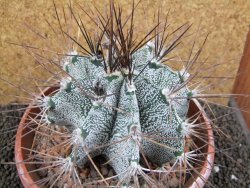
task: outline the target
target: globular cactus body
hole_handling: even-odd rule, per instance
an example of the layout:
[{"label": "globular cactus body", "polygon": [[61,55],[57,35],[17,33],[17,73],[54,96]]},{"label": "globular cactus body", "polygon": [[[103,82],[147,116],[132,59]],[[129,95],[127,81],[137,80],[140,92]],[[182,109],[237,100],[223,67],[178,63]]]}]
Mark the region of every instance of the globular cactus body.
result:
[{"label": "globular cactus body", "polygon": [[44,108],[48,109],[47,114],[47,120],[56,124],[63,125],[70,125],[73,129],[72,134],[77,146],[72,152],[70,156],[77,159],[77,165],[84,165],[88,159],[88,155],[92,157],[99,155],[105,156],[118,175],[120,180],[127,179],[125,183],[129,184],[130,177],[136,174],[143,173],[140,161],[142,160],[141,154],[145,155],[149,160],[161,166],[163,164],[171,161],[182,155],[184,151],[185,139],[182,129],[182,125],[185,121],[189,103],[188,96],[192,93],[187,87],[185,83],[185,78],[188,73],[182,72],[176,72],[158,61],[154,54],[154,47],[149,43],[132,54],[132,67],[133,71],[128,72],[127,68],[122,68],[109,73],[104,68],[104,60],[95,56],[91,57],[85,57],[75,54],[64,63],[64,68],[68,75],[61,83],[61,89],[54,95],[44,99]]}]

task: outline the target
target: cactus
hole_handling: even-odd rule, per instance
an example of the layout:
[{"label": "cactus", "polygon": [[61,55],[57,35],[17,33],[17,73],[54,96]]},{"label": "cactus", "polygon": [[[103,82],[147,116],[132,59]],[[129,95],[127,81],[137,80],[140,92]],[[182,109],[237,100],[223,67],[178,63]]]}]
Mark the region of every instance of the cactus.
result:
[{"label": "cactus", "polygon": [[[132,176],[145,174],[140,163],[141,159],[140,153],[142,152],[151,161],[159,166],[171,161],[176,160],[182,156],[184,152],[186,131],[184,126],[187,119],[187,114],[190,97],[194,94],[188,88],[186,82],[189,75],[186,71],[174,71],[169,67],[161,62],[162,57],[171,51],[173,47],[180,37],[173,42],[165,49],[158,49],[153,42],[149,41],[146,42],[132,53],[128,49],[122,54],[117,49],[117,44],[112,44],[113,39],[111,35],[109,42],[108,57],[103,56],[103,51],[98,49],[98,45],[90,55],[82,56],[76,52],[71,53],[64,61],[62,66],[67,76],[60,81],[60,89],[55,95],[43,98],[43,107],[46,112],[45,118],[48,123],[69,126],[72,131],[72,143],[74,146],[71,153],[67,158],[71,161],[76,161],[77,166],[83,166],[89,159],[102,154],[108,160],[120,179],[124,185],[129,185]],[[158,139],[149,138],[152,135]],[[120,37],[119,41],[123,42],[121,35]],[[187,29],[180,34],[184,35]],[[110,33],[106,29],[104,32]],[[119,28],[119,21],[117,25]]]},{"label": "cactus", "polygon": [[[160,165],[170,161],[182,155],[184,151],[184,138],[182,125],[185,121],[188,108],[188,97],[191,92],[186,86],[175,92],[172,92],[183,84],[183,75],[179,72],[174,72],[167,66],[157,61],[154,57],[152,46],[148,44],[133,54],[132,61],[133,73],[131,73],[125,68],[121,71],[117,70],[111,73],[106,73],[103,67],[103,60],[96,57],[82,57],[75,55],[64,67],[70,77],[67,78],[62,81],[60,91],[53,96],[44,98],[44,108],[48,108],[47,120],[58,125],[71,125],[74,129],[73,134],[76,142],[79,146],[88,150],[104,144],[110,144],[109,147],[89,153],[91,157],[102,154],[106,156],[108,160],[113,159],[111,163],[117,174],[122,178],[127,169],[134,168],[135,169],[140,168],[140,146],[144,151],[147,157],[152,161]],[[77,150],[77,152],[72,152],[71,157],[74,158],[76,154],[79,165],[85,163],[87,159],[87,152],[82,150]],[[159,137],[158,144],[142,136],[153,133]],[[185,98],[180,102],[171,102],[171,93],[177,96]],[[173,140],[164,138],[178,138]],[[85,94],[93,96],[90,98]],[[118,112],[116,109],[122,109]],[[72,76],[74,80],[70,79]],[[125,138],[126,140],[120,141]]]},{"label": "cactus", "polygon": [[[63,77],[60,81],[60,86],[57,91],[47,96],[37,98],[33,107],[41,107],[41,111],[33,120],[40,126],[41,121],[42,125],[52,124],[69,127],[70,133],[69,143],[71,147],[70,152],[64,157],[52,157],[60,160],[53,164],[49,163],[48,168],[61,165],[62,171],[54,181],[48,185],[52,188],[58,180],[66,174],[65,178],[73,177],[76,186],[81,185],[76,169],[84,167],[87,162],[100,155],[104,156],[117,175],[118,186],[129,187],[139,183],[138,177],[142,177],[150,187],[162,187],[162,184],[147,173],[152,172],[169,174],[173,170],[177,168],[179,162],[181,173],[186,171],[187,166],[194,168],[187,161],[190,153],[191,162],[196,155],[186,151],[186,141],[192,136],[199,135],[192,129],[199,125],[191,122],[187,116],[190,100],[198,95],[195,90],[189,89],[187,85],[192,78],[188,72],[190,68],[199,56],[201,49],[194,56],[183,70],[175,71],[167,65],[169,54],[180,44],[180,40],[190,27],[185,24],[172,33],[167,34],[167,20],[163,25],[163,29],[160,33],[160,24],[159,19],[154,28],[149,31],[143,39],[136,43],[133,37],[133,23],[135,6],[133,1],[132,13],[129,17],[131,22],[127,34],[125,34],[124,27],[128,20],[123,23],[120,9],[116,9],[112,0],[110,6],[110,14],[107,19],[99,17],[102,27],[97,39],[93,40],[88,34],[84,25],[71,10],[72,16],[79,28],[88,46],[84,46],[61,28],[62,33],[81,48],[78,52],[73,51],[65,56],[60,66],[56,65],[63,73]],[[150,161],[159,168],[151,169],[147,162]],[[173,164],[172,168],[167,170],[164,166],[167,162]],[[39,160],[45,156],[38,152]],[[175,34],[167,44],[168,39],[173,33]],[[105,181],[101,173],[99,173],[101,177]]]}]

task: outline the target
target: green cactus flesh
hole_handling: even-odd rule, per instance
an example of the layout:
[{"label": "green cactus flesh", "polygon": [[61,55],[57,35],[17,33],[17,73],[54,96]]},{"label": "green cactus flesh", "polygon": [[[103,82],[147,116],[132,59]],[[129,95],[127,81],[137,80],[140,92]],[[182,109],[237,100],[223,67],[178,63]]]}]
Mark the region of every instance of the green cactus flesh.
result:
[{"label": "green cactus flesh", "polygon": [[[88,159],[88,155],[92,157],[99,155],[105,156],[117,174],[120,180],[124,178],[129,169],[136,169],[140,168],[141,151],[151,161],[160,166],[165,163],[174,160],[184,152],[184,140],[185,136],[182,132],[182,123],[185,121],[189,103],[188,98],[191,92],[183,82],[184,78],[182,73],[171,70],[168,66],[157,61],[154,57],[152,47],[147,44],[132,55],[132,61],[133,69],[132,79],[129,80],[125,69],[121,71],[117,70],[111,73],[106,73],[104,67],[102,59],[98,59],[94,57],[84,57],[75,55],[64,66],[65,71],[70,75],[62,81],[60,90],[52,96],[44,99],[44,105],[47,110],[47,120],[59,125],[70,125],[73,129],[72,134],[78,147],[75,151],[71,153],[71,157],[76,157],[78,165],[84,165]],[[95,87],[97,85],[101,86],[100,94]]]}]

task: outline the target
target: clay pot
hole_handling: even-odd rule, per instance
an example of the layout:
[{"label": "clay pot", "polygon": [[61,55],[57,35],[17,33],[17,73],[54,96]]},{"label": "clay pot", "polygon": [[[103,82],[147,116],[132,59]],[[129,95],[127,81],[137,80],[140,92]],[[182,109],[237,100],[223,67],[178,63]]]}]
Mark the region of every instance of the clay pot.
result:
[{"label": "clay pot", "polygon": [[[36,168],[34,164],[29,164],[22,162],[26,160],[27,160],[30,151],[29,151],[23,148],[31,148],[35,134],[35,132],[25,126],[29,121],[30,123],[30,118],[35,118],[35,114],[39,113],[40,109],[37,107],[34,108],[32,103],[27,108],[19,124],[16,136],[15,145],[15,160],[18,173],[22,183],[25,188],[38,188],[38,186],[36,182],[40,180],[41,179],[37,173],[33,172],[34,173],[30,173],[28,172],[36,169]],[[57,89],[56,87],[53,87],[49,88],[44,91],[44,95],[47,96],[52,93]],[[34,124],[34,127],[30,127],[32,128],[36,128]]]},{"label": "clay pot", "polygon": [[[16,137],[15,148],[15,155],[16,165],[18,172],[20,178],[24,187],[27,188],[38,188],[36,182],[40,180],[40,178],[38,174],[34,172],[30,173],[28,172],[36,169],[35,165],[31,164],[23,163],[23,161],[27,160],[29,151],[22,148],[31,148],[35,133],[28,128],[25,127],[30,118],[36,116],[34,115],[40,111],[39,108],[35,108],[30,105],[27,109],[24,114],[19,125]],[[203,162],[197,167],[197,171],[201,176],[195,173],[189,177],[184,187],[201,188],[204,186],[211,172],[214,160],[214,154],[215,152],[213,136],[211,126],[205,113],[201,110],[202,108],[197,100],[193,100],[190,104],[188,115],[191,116],[201,111],[201,117],[197,120],[200,122],[205,122],[207,129],[203,129],[203,134],[207,135],[206,141],[197,140],[196,145],[199,147],[206,145],[206,146],[202,148],[201,152],[207,154],[202,158]],[[48,88],[43,94],[47,95],[51,94],[57,88]]]},{"label": "clay pot", "polygon": [[204,135],[207,135],[205,140],[204,141],[200,140],[196,140],[195,144],[199,147],[206,145],[206,146],[201,149],[201,153],[206,153],[206,155],[202,157],[202,163],[198,165],[197,170],[198,173],[199,171],[200,177],[197,173],[193,173],[191,177],[190,176],[184,187],[197,188],[203,188],[206,183],[211,173],[212,167],[213,169],[214,160],[215,148],[214,143],[214,139],[211,125],[207,117],[205,112],[201,109],[203,109],[200,103],[195,99],[196,100],[191,101],[189,109],[188,116],[190,117],[195,114],[197,114],[200,110],[201,114],[201,115],[197,123],[200,122],[198,123],[204,122],[206,125],[206,129],[202,130]]}]

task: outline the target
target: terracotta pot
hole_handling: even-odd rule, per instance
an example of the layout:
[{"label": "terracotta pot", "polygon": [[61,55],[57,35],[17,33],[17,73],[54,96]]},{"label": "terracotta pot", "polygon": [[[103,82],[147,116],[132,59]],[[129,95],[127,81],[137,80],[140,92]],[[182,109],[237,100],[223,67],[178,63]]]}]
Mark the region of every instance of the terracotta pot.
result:
[{"label": "terracotta pot", "polygon": [[[29,117],[34,117],[36,113],[40,112],[39,108],[35,108],[31,105],[27,109],[24,114],[19,125],[17,132],[15,146],[15,155],[16,165],[18,172],[20,178],[24,187],[27,188],[38,188],[36,182],[40,180],[40,178],[38,174],[34,172],[30,173],[28,172],[36,169],[34,164],[23,163],[23,161],[27,160],[28,155],[29,151],[22,148],[31,148],[35,133],[25,126],[29,121]],[[195,173],[189,178],[184,187],[201,188],[204,186],[211,172],[214,160],[214,152],[215,154],[213,135],[212,131],[211,126],[205,113],[200,110],[202,108],[198,101],[194,99],[190,104],[188,115],[191,116],[201,111],[201,116],[198,121],[201,122],[205,122],[207,129],[204,129],[204,132],[207,136],[206,143],[208,144],[202,148],[201,152],[207,154],[204,158],[204,162],[202,162],[196,170],[202,175],[200,177]],[[45,96],[50,94],[57,88],[49,88],[44,92]],[[196,143],[198,147],[204,146],[205,142],[197,139]]]},{"label": "terracotta pot", "polygon": [[207,135],[207,136],[206,140],[202,141],[203,140],[198,140],[197,139],[196,144],[199,148],[205,145],[207,145],[201,149],[201,153],[206,153],[206,156],[204,156],[202,161],[203,161],[197,168],[197,170],[201,176],[200,176],[196,173],[195,173],[189,178],[184,187],[197,188],[203,188],[206,183],[211,173],[212,167],[213,169],[215,151],[214,140],[212,129],[211,125],[205,113],[202,109],[202,107],[200,103],[195,99],[190,104],[188,115],[190,117],[195,114],[196,114],[200,111],[201,112],[201,116],[198,120],[199,123],[204,122],[206,125],[206,129],[203,129],[203,134]]}]

